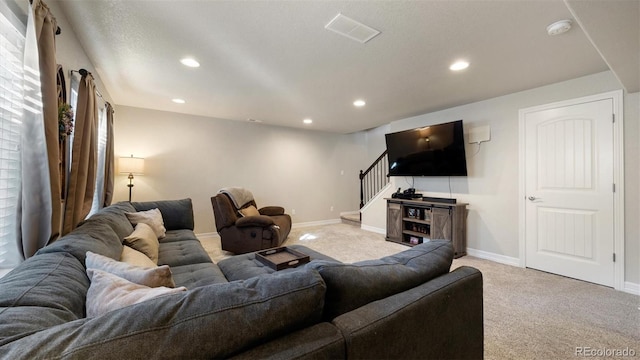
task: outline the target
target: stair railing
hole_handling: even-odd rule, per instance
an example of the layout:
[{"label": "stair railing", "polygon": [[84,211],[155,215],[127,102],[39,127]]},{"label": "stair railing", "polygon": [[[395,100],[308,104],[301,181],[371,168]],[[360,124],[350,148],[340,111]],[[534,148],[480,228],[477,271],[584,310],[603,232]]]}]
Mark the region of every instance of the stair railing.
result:
[{"label": "stair railing", "polygon": [[360,209],[368,202],[383,188],[389,183],[389,177],[387,176],[388,166],[388,159],[387,152],[386,150],[364,171],[361,170],[359,175],[360,183]]}]

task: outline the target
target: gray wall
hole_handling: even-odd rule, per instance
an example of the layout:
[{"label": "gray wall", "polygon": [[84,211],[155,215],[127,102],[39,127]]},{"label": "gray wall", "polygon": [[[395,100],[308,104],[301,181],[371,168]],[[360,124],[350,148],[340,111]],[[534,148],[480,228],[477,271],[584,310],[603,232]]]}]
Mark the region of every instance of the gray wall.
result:
[{"label": "gray wall", "polygon": [[[292,216],[294,224],[339,219],[340,212],[357,210],[359,202],[358,172],[365,162],[366,148],[363,133],[347,135],[292,129],[245,122],[225,120],[122,106],[117,106],[115,116],[115,157],[132,155],[145,158],[145,175],[134,178],[133,200],[138,201],[192,197],[194,205],[196,233],[206,233],[215,231],[210,199],[221,187],[242,186],[252,191],[259,206],[274,205],[284,206]],[[114,200],[126,200],[128,196],[126,175],[116,174]]]}]

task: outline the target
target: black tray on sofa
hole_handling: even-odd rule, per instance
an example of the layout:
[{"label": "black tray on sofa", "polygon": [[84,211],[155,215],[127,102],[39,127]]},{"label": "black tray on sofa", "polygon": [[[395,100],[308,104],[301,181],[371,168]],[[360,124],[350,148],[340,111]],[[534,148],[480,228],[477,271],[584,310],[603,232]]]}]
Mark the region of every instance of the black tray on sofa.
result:
[{"label": "black tray on sofa", "polygon": [[285,247],[278,247],[257,252],[256,257],[259,261],[277,271],[289,268],[294,268],[302,264],[308,263],[310,259],[309,255],[304,254],[295,250]]}]

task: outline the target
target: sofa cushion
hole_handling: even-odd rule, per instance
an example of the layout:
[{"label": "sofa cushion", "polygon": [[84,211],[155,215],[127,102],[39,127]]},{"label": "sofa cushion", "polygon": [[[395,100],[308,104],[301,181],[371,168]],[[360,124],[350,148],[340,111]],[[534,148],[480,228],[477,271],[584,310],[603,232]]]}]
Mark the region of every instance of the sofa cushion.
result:
[{"label": "sofa cushion", "polygon": [[[252,252],[234,256],[220,261],[217,264],[224,275],[229,281],[244,280],[256,276],[272,274],[277,272],[256,259],[256,253]],[[311,260],[325,260],[333,262],[338,262],[337,260],[304,246],[298,245],[293,245],[288,247],[309,256]],[[278,271],[278,273],[299,270],[301,267]]]},{"label": "sofa cushion", "polygon": [[172,276],[176,286],[183,286],[189,289],[193,289],[197,287],[205,286],[213,284],[224,283],[228,282],[226,278],[217,265],[212,263],[201,263],[197,264],[190,264],[171,267]]},{"label": "sofa cushion", "polygon": [[116,233],[121,240],[133,231],[133,226],[124,214],[126,212],[136,212],[135,208],[128,202],[118,202],[102,209],[101,209],[94,214],[87,220],[85,222],[91,222],[93,221],[108,224]]},{"label": "sofa cushion", "polygon": [[153,229],[155,234],[158,239],[165,237],[166,230],[162,216],[161,212],[157,209],[149,209],[151,210],[141,211],[133,213],[126,212],[125,215],[134,226],[140,223],[144,223]]},{"label": "sofa cushion", "polygon": [[320,321],[325,291],[324,281],[314,269],[251,279],[246,281],[200,287],[183,293],[164,296],[116,310],[99,317],[71,322],[41,331],[8,344],[2,349],[6,358],[17,359],[42,358],[73,358],[84,359],[100,357],[101,359],[168,358],[184,359],[225,358],[294,331],[307,327]]},{"label": "sofa cushion", "polygon": [[414,247],[394,255],[375,260],[364,261],[351,264],[346,264],[319,260],[310,262],[306,267],[318,270],[327,284],[327,295],[324,314],[325,319],[329,320],[369,303],[409,289],[445,273],[449,272],[453,257],[453,248],[450,241],[442,240],[435,240]]},{"label": "sofa cushion", "polygon": [[143,253],[151,259],[156,265],[158,260],[159,243],[154,230],[147,224],[142,222],[137,224],[134,231],[129,235],[124,238],[123,243]]},{"label": "sofa cushion", "polygon": [[86,269],[96,269],[107,272],[137,284],[144,285],[150,287],[168,287],[173,288],[175,285],[172,275],[171,269],[167,266],[141,267],[118,261],[91,252],[87,252],[86,259]]},{"label": "sofa cushion", "polygon": [[203,263],[211,263],[211,259],[198,240],[186,240],[178,242],[161,243],[159,250],[159,258],[158,265],[168,265],[173,268],[173,267],[190,264]]},{"label": "sofa cushion", "polygon": [[82,263],[72,255],[65,253],[48,253],[34,256],[23,262],[11,272],[0,279],[0,344],[5,338],[27,334],[84,317],[84,297],[89,286],[89,282]]},{"label": "sofa cushion", "polygon": [[165,237],[157,240],[161,243],[165,243],[181,241],[186,240],[197,240],[197,238],[192,230],[184,229],[178,230],[168,230]]},{"label": "sofa cushion", "polygon": [[86,296],[86,313],[87,317],[96,317],[111,311],[152,299],[157,297],[186,291],[185,287],[172,288],[164,287],[151,287],[134,283],[118,276],[98,269],[88,268],[87,273],[91,283]]},{"label": "sofa cushion", "polygon": [[89,251],[115,259],[119,259],[123,250],[122,240],[110,226],[108,223],[103,223],[96,221],[86,221],[80,226],[68,234],[57,240],[51,244],[39,250],[37,254],[60,252],[71,254],[84,264],[86,252]]},{"label": "sofa cushion", "polygon": [[190,198],[178,200],[169,200],[145,202],[133,202],[132,205],[138,211],[145,211],[155,208],[159,209],[162,215],[166,229],[171,230],[184,229],[193,230],[194,226],[192,202]]}]

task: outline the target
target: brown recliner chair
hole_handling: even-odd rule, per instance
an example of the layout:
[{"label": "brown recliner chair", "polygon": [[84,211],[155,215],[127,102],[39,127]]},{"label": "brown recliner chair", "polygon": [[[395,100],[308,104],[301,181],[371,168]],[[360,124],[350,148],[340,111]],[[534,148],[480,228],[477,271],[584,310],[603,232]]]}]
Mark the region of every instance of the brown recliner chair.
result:
[{"label": "brown recliner chair", "polygon": [[[284,208],[277,206],[269,206],[258,209],[251,193],[244,189],[238,188],[225,188],[211,198],[217,232],[221,238],[222,249],[236,254],[240,254],[280,246],[287,237],[291,229],[292,222],[290,216],[284,213]],[[233,190],[241,190],[240,194],[245,196],[233,196],[239,194]]]}]

